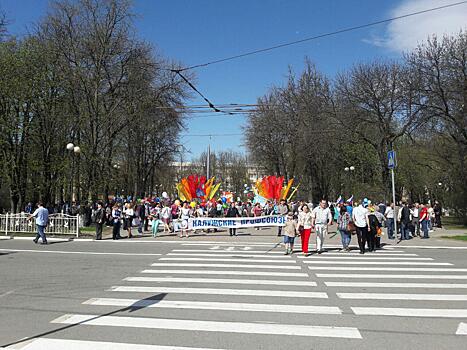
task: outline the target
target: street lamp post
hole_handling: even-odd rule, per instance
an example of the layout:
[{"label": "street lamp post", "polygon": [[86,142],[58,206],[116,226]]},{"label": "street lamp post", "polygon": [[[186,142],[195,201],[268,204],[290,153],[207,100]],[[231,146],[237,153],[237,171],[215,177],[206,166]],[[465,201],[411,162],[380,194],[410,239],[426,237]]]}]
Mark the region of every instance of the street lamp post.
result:
[{"label": "street lamp post", "polygon": [[350,173],[350,196],[354,195],[353,194],[353,176],[351,174],[355,171],[355,167],[353,166],[348,166],[350,167],[345,167],[344,170],[345,172],[349,172]]},{"label": "street lamp post", "polygon": [[73,200],[73,192],[74,186],[73,188],[74,162],[75,162],[74,155],[76,155],[80,154],[80,150],[81,151],[79,146],[75,146],[73,143],[69,143],[66,145],[66,149],[70,152],[71,161],[70,174],[70,178],[69,201],[70,207]]}]

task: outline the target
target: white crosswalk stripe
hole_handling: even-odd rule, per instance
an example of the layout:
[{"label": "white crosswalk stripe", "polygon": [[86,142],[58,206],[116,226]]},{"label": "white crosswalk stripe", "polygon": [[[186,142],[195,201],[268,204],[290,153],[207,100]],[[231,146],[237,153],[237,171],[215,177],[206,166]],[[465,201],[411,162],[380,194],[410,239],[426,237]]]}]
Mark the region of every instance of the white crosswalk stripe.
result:
[{"label": "white crosswalk stripe", "polygon": [[[408,267],[369,267],[365,266],[364,271],[395,271],[418,272],[467,272],[467,268],[430,268]],[[362,271],[362,267],[346,266],[308,266],[308,269],[313,270],[320,270],[349,271]]]},{"label": "white crosswalk stripe", "polygon": [[293,286],[316,286],[316,282],[310,281],[282,280],[274,280],[252,279],[226,279],[204,278],[181,278],[169,277],[165,278],[161,277],[128,277],[123,280],[133,282],[156,282],[179,283],[201,283],[224,284],[240,284],[263,285],[270,285]]},{"label": "white crosswalk stripe", "polygon": [[252,258],[265,258],[272,259],[270,258],[283,260],[285,259],[290,260],[290,257],[282,255],[268,255],[250,254],[227,252],[228,251],[221,253],[169,253],[165,255],[170,256],[184,256],[207,257],[229,257]]},{"label": "white crosswalk stripe", "polygon": [[220,268],[234,268],[257,269],[265,269],[286,270],[301,270],[301,266],[273,265],[257,264],[253,265],[245,264],[221,264],[207,263],[209,264],[203,263],[154,263],[150,266],[159,267],[190,267],[195,268],[199,267]]},{"label": "white crosswalk stripe", "polygon": [[459,323],[456,333],[456,335],[467,335],[467,323],[461,323],[463,322]]},{"label": "white crosswalk stripe", "polygon": [[212,270],[191,270],[187,269],[181,270],[175,270],[171,269],[163,270],[154,269],[156,270],[149,269],[141,271],[141,273],[158,274],[191,274],[214,275],[227,275],[250,276],[261,276],[284,277],[308,277],[308,273],[286,272],[274,272],[266,271],[268,272],[254,271],[230,271],[220,270],[216,271]]},{"label": "white crosswalk stripe", "polygon": [[387,316],[417,317],[427,317],[450,318],[463,318],[467,317],[467,309],[427,309],[405,308],[395,308],[373,307],[351,307],[352,311],[357,315]]},{"label": "white crosswalk stripe", "polygon": [[315,275],[320,278],[341,278],[364,279],[458,279],[462,280],[467,279],[467,275],[428,275],[398,274],[385,274],[387,275],[381,274],[319,274],[319,273]]},{"label": "white crosswalk stripe", "polygon": [[209,259],[204,257],[170,257],[166,258],[160,258],[159,261],[203,261],[207,262],[208,261],[231,262],[249,262],[269,263],[292,264],[296,264],[296,260],[280,260],[278,259],[274,260],[264,259],[230,258],[213,258]]},{"label": "white crosswalk stripe", "polygon": [[[386,256],[382,257],[373,255],[371,256],[363,256],[334,256],[333,257],[321,256],[312,257],[311,259],[320,261],[321,259],[331,261],[351,260],[354,261],[362,260],[371,261],[383,260],[388,261],[392,261],[401,260],[409,262],[416,261],[433,261],[433,258],[406,257],[398,257]],[[304,259],[310,259],[309,257],[299,256],[297,258]]]},{"label": "white crosswalk stripe", "polygon": [[[232,254],[232,250],[217,250],[213,251],[212,249],[175,249],[171,252],[179,253],[217,253]],[[243,247],[245,248],[240,248],[242,249],[237,252],[241,253],[256,254],[283,254],[283,252],[262,250],[264,251],[244,249],[250,247]],[[172,255],[174,254],[170,254],[168,255]]]},{"label": "white crosswalk stripe", "polygon": [[128,292],[151,293],[162,293],[185,294],[196,294],[219,295],[248,296],[276,297],[291,298],[329,298],[326,292],[306,292],[282,290],[264,290],[232,289],[210,288],[181,288],[159,287],[129,286],[113,286],[108,290],[119,292]]},{"label": "white crosswalk stripe", "polygon": [[290,304],[265,304],[214,302],[184,301],[152,300],[126,299],[99,298],[86,301],[82,304],[108,306],[130,307],[137,308],[147,307],[152,308],[170,308],[193,309],[218,310],[248,311],[265,312],[292,313],[315,314],[342,314],[342,312],[338,307],[330,306],[288,305]]},{"label": "white crosswalk stripe", "polygon": [[59,339],[43,338],[39,338],[14,348],[18,350],[80,350],[156,350],[220,350],[222,349],[206,348],[183,347],[171,346],[151,345],[126,343],[106,342],[81,340]]},{"label": "white crosswalk stripe", "polygon": [[369,282],[327,282],[326,280],[325,284],[329,287],[351,287],[374,288],[428,288],[451,289],[467,289],[467,284],[461,284],[447,283],[443,284],[439,283],[391,283]]},{"label": "white crosswalk stripe", "polygon": [[[451,263],[426,262],[412,261],[377,261],[367,260],[363,261],[343,260],[304,260],[303,262],[307,264],[327,264],[334,265],[332,264],[355,265],[406,265],[411,264],[419,266],[451,266]],[[159,260],[166,260],[166,258],[163,258]]]},{"label": "white crosswalk stripe", "polygon": [[342,299],[370,300],[404,300],[431,301],[467,301],[467,295],[453,294],[413,294],[381,293],[336,293],[337,296]]},{"label": "white crosswalk stripe", "polygon": [[117,316],[106,316],[83,314],[66,314],[52,321],[52,323],[67,324],[75,324],[99,326],[141,328],[192,331],[220,332],[254,334],[287,335],[293,336],[347,338],[361,339],[361,335],[357,328],[351,327],[337,327],[315,326],[287,324],[274,324],[258,323],[236,322],[203,321],[195,320],[167,319]]}]

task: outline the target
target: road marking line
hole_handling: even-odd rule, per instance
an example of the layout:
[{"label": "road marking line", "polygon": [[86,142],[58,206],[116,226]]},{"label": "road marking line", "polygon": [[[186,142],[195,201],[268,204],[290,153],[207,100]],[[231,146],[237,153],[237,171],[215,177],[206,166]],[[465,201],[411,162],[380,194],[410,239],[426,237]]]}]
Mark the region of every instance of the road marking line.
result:
[{"label": "road marking line", "polygon": [[[390,267],[365,267],[365,271],[399,271],[422,272],[467,272],[467,268],[415,268],[409,267],[411,268],[397,267],[398,268]],[[313,270],[321,270],[352,271],[362,271],[362,267],[344,266],[308,266],[308,269]]]},{"label": "road marking line", "polygon": [[270,263],[281,263],[296,264],[296,260],[282,260],[254,259],[246,258],[242,259],[228,258],[222,259],[224,258],[216,258],[212,259],[202,258],[198,258],[186,257],[188,258],[180,257],[171,257],[167,258],[161,258],[157,260],[164,261],[206,261],[211,261],[234,262],[243,262],[250,263],[248,262]]},{"label": "road marking line", "polygon": [[431,301],[467,301],[467,295],[453,294],[405,294],[383,293],[336,293],[337,296],[342,299],[372,300],[408,300]]},{"label": "road marking line", "polygon": [[227,252],[228,251],[222,253],[225,253],[223,254],[218,254],[221,252],[211,253],[210,254],[204,253],[168,253],[165,255],[170,256],[182,256],[205,257],[229,257],[250,258],[264,258],[284,260],[290,260],[289,256],[280,255],[280,256],[270,255],[266,255],[244,254],[240,253],[242,252],[237,253],[229,251]]},{"label": "road marking line", "polygon": [[[213,250],[209,249],[176,249],[172,250],[172,252],[176,252],[181,253],[179,252],[196,253],[215,253],[234,254],[236,251],[240,254],[248,253],[248,254],[252,253],[253,254],[283,254],[283,252],[273,251],[269,252],[265,250],[263,251],[246,250],[247,247],[244,247],[241,251],[223,250],[217,250],[213,252]],[[213,254],[208,254],[211,255]]]},{"label": "road marking line", "polygon": [[133,256],[160,256],[163,254],[153,253],[129,253],[107,252],[97,252],[75,251],[64,251],[46,250],[42,250],[36,249],[38,250],[28,249],[6,249],[0,248],[0,251],[23,252],[41,253],[62,254],[72,254],[95,255],[110,255]]},{"label": "road marking line", "polygon": [[317,286],[316,282],[311,281],[279,280],[263,280],[253,279],[249,280],[241,279],[225,279],[203,278],[177,278],[169,277],[171,278],[148,277],[128,277],[123,279],[124,281],[135,282],[149,282],[182,283],[202,283],[225,284],[242,284],[265,285],[273,285],[296,286]]},{"label": "road marking line", "polygon": [[357,328],[349,327],[333,327],[280,324],[264,324],[258,323],[236,322],[202,321],[196,320],[174,319],[167,319],[136,317],[110,316],[71,314],[67,314],[52,321],[52,323],[67,324],[79,324],[100,326],[144,328],[155,329],[191,331],[220,332],[234,333],[257,334],[284,335],[312,337],[325,337],[342,338],[361,339],[362,338]]},{"label": "road marking line", "polygon": [[234,271],[216,270],[218,271],[210,270],[174,270],[156,270],[148,269],[143,271],[140,273],[163,274],[187,274],[194,275],[192,274],[213,275],[244,275],[249,276],[253,275],[258,276],[270,276],[293,277],[310,277],[307,273],[281,272],[274,272],[242,271]]},{"label": "road marking line", "polygon": [[456,335],[467,335],[467,323],[460,322],[462,323],[459,323],[456,333]]},{"label": "road marking line", "polygon": [[467,309],[428,309],[406,308],[384,308],[362,307],[351,307],[351,308],[355,315],[363,315],[386,316],[392,316],[415,317],[457,318],[461,317],[462,318],[467,317]]},{"label": "road marking line", "polygon": [[356,287],[379,288],[428,288],[451,289],[463,289],[467,288],[467,284],[452,284],[448,283],[444,284],[432,283],[389,283],[367,282],[324,282],[326,286],[331,287]]},{"label": "road marking line", "polygon": [[226,295],[255,296],[286,297],[314,298],[327,299],[328,297],[327,293],[323,292],[305,292],[295,291],[273,290],[258,290],[236,289],[226,289],[204,288],[182,288],[160,287],[125,286],[114,286],[109,289],[109,291],[124,292],[158,293],[167,293],[190,294]]},{"label": "road marking line", "polygon": [[[299,270],[302,268],[299,266],[277,265],[254,265],[232,264],[216,264],[208,263],[210,264],[198,263],[154,263],[150,266],[163,267],[205,267],[214,268],[212,267],[221,268],[237,268],[260,269],[275,269],[280,270],[284,269],[291,270]],[[189,271],[191,270],[186,270]]]},{"label": "road marking line", "polygon": [[192,309],[215,310],[245,311],[252,312],[267,312],[290,313],[313,314],[343,314],[339,307],[329,306],[295,305],[273,304],[236,303],[214,302],[184,301],[180,301],[137,299],[125,299],[103,298],[94,298],[83,302],[83,304],[92,305],[111,306],[126,307],[143,308],[147,307],[152,308],[169,308]]},{"label": "road marking line", "polygon": [[454,247],[456,246],[406,246],[402,245],[397,248],[407,248],[426,249],[445,249],[462,250],[466,250],[467,248],[466,246]]},{"label": "road marking line", "polygon": [[448,263],[441,263],[410,261],[372,261],[368,260],[356,261],[347,261],[339,260],[341,261],[331,260],[316,260],[312,258],[309,260],[302,261],[307,264],[331,264],[329,265],[338,264],[343,264],[348,265],[346,264],[361,265],[389,265],[387,264],[396,265],[407,265],[411,264],[419,266],[427,265],[438,266],[451,266],[454,264]]},{"label": "road marking line", "polygon": [[[420,255],[413,253],[395,253],[389,252],[391,253],[378,254],[380,253],[365,253],[364,257],[369,256],[373,257],[374,256],[384,257],[389,256],[399,256],[403,257],[404,256],[411,257],[409,256],[416,257]],[[361,257],[362,256],[358,253],[348,252],[344,253],[340,252],[327,252],[320,256],[324,258],[327,256],[338,256],[342,257],[353,256],[357,256]]]},{"label": "road marking line", "polygon": [[332,260],[340,261],[343,260],[362,260],[373,261],[377,260],[392,261],[402,260],[403,261],[433,261],[433,258],[409,257],[380,257],[372,256],[367,256],[369,257],[361,256],[357,257],[351,256],[329,257],[325,256],[307,257],[301,256],[297,256],[298,258],[303,259],[311,259],[321,261],[322,259],[325,260],[327,259],[331,261]]},{"label": "road marking line", "polygon": [[65,349],[72,350],[110,350],[108,349],[117,350],[220,350],[222,349],[184,347],[172,346],[150,345],[140,344],[122,343],[78,340],[44,338],[38,338],[31,341],[23,346],[15,347],[15,349],[24,350],[61,350]]},{"label": "road marking line", "polygon": [[405,274],[401,275],[391,274],[388,275],[384,274],[321,274],[317,273],[316,276],[320,278],[355,278],[370,279],[374,278],[379,279],[458,279],[462,280],[467,279],[467,275],[413,275],[409,274],[409,275]]}]

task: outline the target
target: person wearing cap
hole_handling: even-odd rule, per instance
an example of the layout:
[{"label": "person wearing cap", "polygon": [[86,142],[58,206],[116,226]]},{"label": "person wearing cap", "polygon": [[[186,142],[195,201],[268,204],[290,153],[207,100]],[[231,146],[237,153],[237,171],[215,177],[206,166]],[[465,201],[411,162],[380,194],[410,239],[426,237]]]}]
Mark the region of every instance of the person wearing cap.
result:
[{"label": "person wearing cap", "polygon": [[284,227],[283,226],[284,238],[284,242],[286,251],[285,251],[284,255],[293,254],[293,249],[295,236],[297,231],[297,225],[294,219],[293,218],[293,212],[288,212],[287,216],[287,220]]},{"label": "person wearing cap", "polygon": [[365,247],[368,235],[367,217],[368,209],[367,209],[369,202],[367,198],[365,198],[360,205],[353,209],[352,216],[352,220],[355,224],[357,237],[360,250],[360,254],[365,254]]}]

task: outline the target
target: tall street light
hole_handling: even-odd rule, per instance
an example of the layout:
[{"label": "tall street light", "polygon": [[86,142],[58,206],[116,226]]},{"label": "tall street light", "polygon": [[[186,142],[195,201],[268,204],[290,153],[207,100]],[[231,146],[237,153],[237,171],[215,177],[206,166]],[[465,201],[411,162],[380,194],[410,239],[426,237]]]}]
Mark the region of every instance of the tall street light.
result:
[{"label": "tall street light", "polygon": [[[352,174],[353,171],[355,171],[355,167],[353,166],[348,166],[350,167],[345,167],[344,170],[346,172],[350,172],[350,174]],[[351,175],[350,176],[350,193],[351,191],[350,196],[354,195],[353,194],[353,179],[352,175]]]},{"label": "tall street light", "polygon": [[73,143],[69,143],[66,145],[66,149],[70,152],[70,156],[72,161],[71,163],[70,174],[70,186],[69,193],[70,199],[69,201],[70,207],[73,200],[73,185],[74,165],[74,155],[76,155],[80,154],[80,150],[81,151],[79,146],[75,146]]}]

